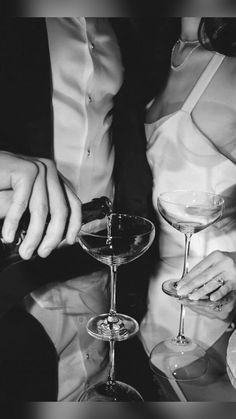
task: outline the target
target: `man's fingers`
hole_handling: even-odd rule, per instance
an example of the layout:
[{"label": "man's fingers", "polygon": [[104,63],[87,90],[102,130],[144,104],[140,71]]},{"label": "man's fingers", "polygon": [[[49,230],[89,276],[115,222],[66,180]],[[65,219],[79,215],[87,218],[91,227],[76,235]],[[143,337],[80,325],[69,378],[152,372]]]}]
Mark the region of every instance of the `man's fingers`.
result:
[{"label": "man's fingers", "polygon": [[[65,188],[61,185],[54,162],[47,159],[31,159],[23,156],[19,156],[9,153],[0,153],[0,191],[9,189],[8,198],[0,211],[0,218],[4,219],[2,230],[3,239],[7,242],[13,242],[20,219],[27,208],[29,206],[30,218],[28,229],[24,240],[19,249],[19,252],[22,258],[29,259],[32,255],[34,250],[38,248],[38,254],[42,257],[47,257],[53,249],[57,247],[61,241],[65,232],[67,242],[73,244],[81,226],[81,203],[69,186],[65,182]],[[50,220],[44,237],[46,219],[48,214],[50,214]]]},{"label": "man's fingers", "polygon": [[36,164],[22,159],[17,159],[19,164],[17,168],[12,172],[11,179],[11,186],[13,190],[13,193],[10,207],[6,214],[2,230],[2,236],[6,242],[12,242],[14,238],[19,222],[23,214],[27,207],[34,183],[38,173],[38,168]]},{"label": "man's fingers", "polygon": [[19,249],[19,253],[23,259],[28,259],[30,258],[42,239],[45,229],[45,225],[48,213],[48,202],[46,184],[46,169],[43,163],[38,161],[37,164],[39,171],[38,175],[35,181],[33,191],[30,200],[29,204],[30,216],[30,220],[26,235],[24,240]]},{"label": "man's fingers", "polygon": [[0,190],[0,220],[5,218],[6,215],[10,207],[12,201],[13,191],[11,190]]},{"label": "man's fingers", "polygon": [[81,202],[79,199],[71,190],[67,185],[65,185],[65,189],[70,207],[70,214],[68,226],[66,235],[66,239],[68,244],[73,244],[75,241],[80,229],[81,225],[82,218],[81,209]]},{"label": "man's fingers", "polygon": [[38,254],[42,257],[46,257],[50,254],[52,250],[58,246],[61,241],[66,228],[67,221],[69,213],[68,206],[65,199],[64,193],[61,186],[57,173],[55,166],[51,161],[45,159],[41,159],[45,164],[47,168],[47,173],[46,177],[47,181],[47,188],[49,205],[50,213],[51,218],[44,238],[38,249]]}]

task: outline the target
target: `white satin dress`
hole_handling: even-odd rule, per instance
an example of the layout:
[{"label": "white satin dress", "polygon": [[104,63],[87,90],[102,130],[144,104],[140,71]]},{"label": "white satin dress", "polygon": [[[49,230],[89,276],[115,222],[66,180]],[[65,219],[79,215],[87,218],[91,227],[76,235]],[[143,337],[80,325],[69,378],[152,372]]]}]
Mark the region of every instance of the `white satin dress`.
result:
[{"label": "white satin dress", "polygon": [[[224,138],[222,138],[222,147],[217,147],[214,142],[205,136],[195,124],[192,117],[192,112],[204,92],[210,83],[224,59],[223,55],[216,53],[203,72],[180,110],[145,126],[147,141],[147,157],[152,171],[154,183],[153,188],[153,204],[157,211],[157,198],[160,193],[177,189],[187,189],[201,191],[205,191],[222,195],[225,199],[225,217],[217,223],[193,236],[190,251],[190,268],[214,250],[236,251],[236,159],[234,158],[236,150],[236,139],[233,145],[233,149],[230,155],[224,152]],[[181,277],[183,266],[184,244],[184,235],[173,228],[159,215],[160,221],[160,250],[161,262],[157,273],[151,278],[148,299],[148,310],[141,324],[140,333],[145,349],[149,353],[155,345],[164,339],[177,335],[179,321],[180,305],[175,299],[163,293],[161,286],[164,280]],[[191,310],[186,308],[185,332],[187,336],[194,338],[210,346],[221,336],[227,327],[227,323],[217,319],[212,320]],[[235,215],[227,216],[229,210]]]}]

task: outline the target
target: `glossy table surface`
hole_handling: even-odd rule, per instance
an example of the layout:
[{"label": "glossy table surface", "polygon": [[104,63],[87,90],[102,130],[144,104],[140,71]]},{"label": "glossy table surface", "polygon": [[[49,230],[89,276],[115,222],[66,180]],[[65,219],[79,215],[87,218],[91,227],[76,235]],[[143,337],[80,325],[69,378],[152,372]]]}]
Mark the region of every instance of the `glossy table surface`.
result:
[{"label": "glossy table surface", "polygon": [[224,402],[236,402],[236,390],[231,383],[226,370],[226,354],[229,338],[232,332],[225,332],[219,340],[207,351],[209,359],[209,366],[205,375],[193,381],[177,383],[171,380],[170,383],[178,398],[182,401]]},{"label": "glossy table surface", "polygon": [[150,370],[148,357],[144,351],[138,337],[136,337],[128,341],[117,344],[116,370],[118,379],[126,382],[138,389],[145,401],[162,402],[190,401],[193,402],[236,402],[236,390],[232,385],[226,371],[226,352],[229,338],[232,332],[226,332],[215,344],[213,347],[208,350],[209,366],[207,373],[202,377],[193,381],[183,382],[177,382],[173,380],[167,380],[156,375]]}]

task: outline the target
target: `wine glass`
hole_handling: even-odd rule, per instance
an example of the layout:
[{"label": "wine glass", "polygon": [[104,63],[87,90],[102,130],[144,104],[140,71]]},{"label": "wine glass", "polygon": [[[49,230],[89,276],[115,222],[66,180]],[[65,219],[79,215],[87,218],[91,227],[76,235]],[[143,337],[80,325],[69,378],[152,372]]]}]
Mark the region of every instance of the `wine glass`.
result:
[{"label": "wine glass", "polygon": [[132,401],[143,401],[142,397],[134,388],[123,382],[116,381],[114,372],[115,342],[125,340],[135,335],[139,328],[137,321],[129,316],[122,314],[116,312],[116,292],[117,270],[118,266],[128,263],[139,257],[148,250],[154,240],[155,232],[155,228],[152,222],[142,217],[113,213],[103,220],[96,220],[83,226],[80,231],[79,240],[82,247],[93,257],[110,267],[111,279],[111,301],[109,313],[99,315],[90,319],[87,326],[88,333],[95,338],[102,340],[109,341],[110,345],[110,372],[107,380],[91,386],[80,397],[79,401],[119,401],[123,402]]},{"label": "wine glass", "polygon": [[109,313],[101,314],[90,319],[87,326],[88,333],[95,338],[107,341],[114,340],[118,341],[125,340],[136,334],[138,330],[138,324],[136,320],[124,314],[117,313],[116,308],[116,292],[117,270],[120,265],[128,263],[139,257],[148,250],[154,240],[155,232],[155,228],[152,222],[142,217],[113,213],[101,220],[95,220],[87,224],[82,226],[79,236],[79,241],[81,245],[91,256],[110,267],[111,283],[111,300]]},{"label": "wine glass", "polygon": [[[168,280],[163,283],[162,288],[165,293],[180,299],[181,303],[180,318],[178,335],[174,338],[162,342],[155,346],[150,355],[150,366],[155,373],[166,378],[184,381],[194,379],[200,377],[206,372],[208,364],[208,359],[205,349],[197,342],[186,337],[184,333],[184,324],[185,310],[184,303],[192,304],[188,296],[179,297],[176,289],[178,280]],[[163,193],[158,197],[158,209],[163,218],[173,227],[185,235],[185,241],[184,264],[182,278],[188,273],[188,259],[190,248],[190,244],[192,235],[201,231],[220,219],[222,215],[224,204],[224,200],[221,196],[206,192],[186,190],[175,190],[175,191]]]}]

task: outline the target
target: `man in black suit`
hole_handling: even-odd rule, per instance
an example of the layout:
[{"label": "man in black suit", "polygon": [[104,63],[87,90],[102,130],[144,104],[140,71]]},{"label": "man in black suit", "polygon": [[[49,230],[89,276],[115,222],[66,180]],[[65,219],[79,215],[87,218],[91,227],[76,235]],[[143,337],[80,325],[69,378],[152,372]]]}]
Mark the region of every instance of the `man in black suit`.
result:
[{"label": "man in black suit", "polygon": [[[57,49],[54,27],[49,38],[49,30],[44,19],[12,19],[0,21],[0,47],[1,61],[0,74],[2,119],[1,123],[0,150],[0,186],[2,190],[2,202],[1,217],[6,216],[2,232],[5,241],[12,241],[18,223],[27,205],[32,213],[27,236],[20,248],[20,256],[30,262],[21,262],[13,272],[2,273],[2,295],[8,294],[4,300],[0,325],[4,338],[0,355],[2,372],[0,386],[2,399],[17,398],[23,400],[57,400],[57,373],[58,361],[54,346],[44,329],[37,320],[20,307],[15,305],[20,299],[39,286],[54,280],[64,281],[80,274],[92,272],[98,269],[75,244],[68,250],[51,253],[60,241],[65,228],[68,243],[72,244],[80,227],[80,202],[70,184],[64,178],[59,176],[54,162],[55,142],[55,113],[52,119],[52,100],[55,109],[57,105],[55,90],[55,77],[58,61],[52,62],[53,51]],[[132,124],[129,133],[128,116],[116,113],[114,119],[114,140],[116,148],[116,156],[114,177],[116,186],[115,206],[121,211],[148,216],[148,201],[151,190],[151,179],[145,156],[145,143],[137,136],[135,143],[124,143],[120,141],[126,131],[126,138],[133,137]],[[134,48],[135,43],[128,21],[123,20],[113,22],[114,29],[118,38],[126,70],[126,83],[133,78],[136,52]],[[45,222],[48,211],[51,216],[51,221],[46,235],[43,235]],[[29,260],[36,248],[41,259],[37,261]],[[9,289],[9,277],[16,285]],[[90,47],[93,51],[94,45],[90,41]],[[110,21],[108,32],[112,29]],[[76,34],[74,25],[71,30]],[[123,94],[122,88],[118,101]],[[87,158],[91,153],[89,148]]]}]

